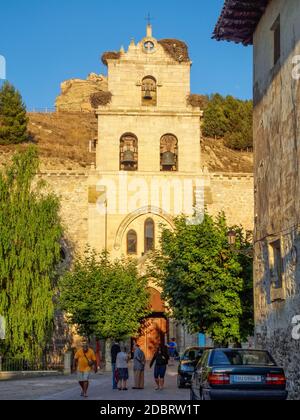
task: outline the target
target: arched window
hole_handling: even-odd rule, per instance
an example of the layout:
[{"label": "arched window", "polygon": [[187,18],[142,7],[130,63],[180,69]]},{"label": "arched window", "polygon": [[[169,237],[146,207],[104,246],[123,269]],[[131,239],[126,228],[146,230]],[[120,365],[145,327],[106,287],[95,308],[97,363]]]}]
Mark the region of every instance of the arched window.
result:
[{"label": "arched window", "polygon": [[157,104],[157,83],[155,78],[151,76],[146,76],[142,81],[142,104],[147,106],[156,106]]},{"label": "arched window", "polygon": [[131,133],[127,133],[122,136],[120,140],[120,170],[125,171],[138,171],[138,140],[135,135]]},{"label": "arched window", "polygon": [[166,134],[161,138],[160,145],[161,167],[161,171],[178,171],[178,141],[176,136],[172,134]]},{"label": "arched window", "polygon": [[145,254],[146,252],[154,250],[155,244],[155,226],[154,221],[150,218],[145,221]]},{"label": "arched window", "polygon": [[137,234],[134,230],[130,230],[127,235],[127,254],[130,255],[136,255],[137,253]]}]

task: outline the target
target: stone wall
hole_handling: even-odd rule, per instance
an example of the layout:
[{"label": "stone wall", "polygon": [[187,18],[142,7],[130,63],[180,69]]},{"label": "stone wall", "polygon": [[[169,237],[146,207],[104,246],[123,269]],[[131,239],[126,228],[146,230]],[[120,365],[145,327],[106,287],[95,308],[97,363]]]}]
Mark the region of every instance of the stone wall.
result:
[{"label": "stone wall", "polygon": [[59,197],[61,205],[61,216],[65,231],[65,236],[68,245],[71,252],[75,251],[82,252],[88,243],[88,187],[89,173],[84,171],[80,172],[66,171],[62,172],[52,171],[41,173],[37,177],[43,179],[46,183],[48,190],[54,193]]},{"label": "stone wall", "polygon": [[[73,249],[82,252],[92,237],[97,243],[102,243],[100,239],[103,235],[103,231],[96,232],[93,223],[93,215],[94,211],[89,202],[89,186],[94,183],[94,172],[90,171],[49,171],[39,174],[39,178],[45,180],[49,190],[53,192],[60,198],[61,204],[61,215],[66,233],[66,239]],[[247,230],[253,230],[253,176],[244,174],[205,174],[205,200],[209,212],[214,215],[218,214],[221,211],[225,211],[228,217],[228,222],[231,224],[243,225]],[[113,229],[111,241],[114,242],[115,238],[113,234],[116,231]]]},{"label": "stone wall", "polygon": [[254,197],[253,174],[238,174],[214,173],[212,174],[208,174],[207,180],[205,183],[205,203],[210,214],[216,216],[220,211],[224,211],[226,215],[229,226],[241,225],[246,230],[253,231],[254,221],[254,214],[253,210],[254,206]]},{"label": "stone wall", "polygon": [[[293,61],[294,56],[300,54],[300,4],[298,0],[273,0],[269,5],[257,28],[254,38],[254,100],[255,104],[254,117],[255,161],[255,217],[256,221],[255,238],[255,312],[257,345],[270,350],[277,362],[285,367],[288,378],[288,385],[291,399],[300,399],[300,342],[292,339],[292,320],[295,315],[300,315],[300,255],[299,226],[300,204],[300,179],[299,170],[300,148],[300,81],[292,77],[295,65]],[[274,44],[272,26],[280,14],[281,28],[281,57],[274,66]],[[278,244],[282,256],[274,257],[274,243]],[[278,271],[281,271],[282,282],[278,283]]]},{"label": "stone wall", "polygon": [[[72,256],[75,252],[81,254],[88,244],[94,246],[99,252],[103,250],[105,244],[103,240],[104,236],[105,223],[94,222],[99,218],[96,206],[90,203],[92,197],[90,187],[94,182],[95,171],[50,171],[39,174],[38,178],[46,181],[48,190],[55,193],[60,199],[62,221],[65,228],[66,252]],[[205,191],[205,199],[209,212],[215,215],[222,211],[226,212],[230,224],[244,225],[246,229],[253,229],[253,177],[249,175],[211,174],[206,173],[204,177]],[[57,355],[70,343],[67,335],[71,333],[64,323],[59,322],[59,316],[56,322],[56,334],[52,340],[55,346]],[[197,336],[191,336],[183,329],[179,327],[172,332],[177,338],[182,350],[185,346],[197,344]],[[116,238],[115,220],[108,228],[108,246],[113,248]],[[133,222],[139,237],[143,237],[145,216]],[[139,256],[143,251],[143,244],[139,243]],[[126,254],[126,246],[123,242],[121,252]],[[158,225],[161,220],[157,216],[153,218]],[[114,256],[119,256],[120,252],[115,252]],[[119,217],[119,223],[122,223],[123,218]],[[66,328],[62,335],[62,328]],[[248,206],[244,207],[246,202]]]}]

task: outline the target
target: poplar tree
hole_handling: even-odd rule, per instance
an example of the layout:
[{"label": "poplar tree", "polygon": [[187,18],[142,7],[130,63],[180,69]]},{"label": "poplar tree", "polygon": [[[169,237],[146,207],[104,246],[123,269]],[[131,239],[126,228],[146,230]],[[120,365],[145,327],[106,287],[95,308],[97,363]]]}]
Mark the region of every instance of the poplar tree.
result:
[{"label": "poplar tree", "polygon": [[16,144],[24,142],[28,140],[28,134],[27,130],[28,120],[25,104],[23,103],[21,95],[9,82],[5,82],[0,90],[0,145]]},{"label": "poplar tree", "polygon": [[30,147],[24,152],[15,154],[12,163],[5,168],[0,174],[0,313],[6,320],[6,337],[1,351],[15,358],[22,358],[33,361],[40,357],[46,345],[53,324],[54,312],[55,269],[60,259],[60,240],[62,236],[62,228],[59,216],[59,203],[56,197],[43,191],[43,186],[34,180],[38,167],[38,159],[36,147]]}]

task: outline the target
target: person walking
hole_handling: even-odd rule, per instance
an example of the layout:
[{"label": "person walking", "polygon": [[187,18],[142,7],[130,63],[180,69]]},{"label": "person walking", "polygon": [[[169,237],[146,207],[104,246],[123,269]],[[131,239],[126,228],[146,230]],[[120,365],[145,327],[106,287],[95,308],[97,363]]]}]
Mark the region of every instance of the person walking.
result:
[{"label": "person walking", "polygon": [[172,338],[170,342],[168,344],[168,350],[170,359],[174,362],[176,357],[178,353],[177,349],[178,347],[176,342],[176,338]]},{"label": "person walking", "polygon": [[119,344],[117,341],[114,341],[111,348],[111,357],[112,375],[112,384],[113,390],[119,389],[118,388],[116,378],[116,362],[118,353],[122,352]]},{"label": "person walking", "polygon": [[129,373],[128,364],[130,357],[127,351],[127,347],[122,347],[120,352],[118,354],[116,360],[116,367],[118,378],[118,387],[119,391],[128,391],[127,384],[127,382],[129,378]]},{"label": "person walking", "polygon": [[164,389],[165,377],[169,358],[167,350],[164,346],[160,345],[155,354],[150,364],[151,369],[155,362],[154,375],[154,376],[156,384],[156,390],[162,390]]},{"label": "person walking", "polygon": [[96,356],[94,352],[87,343],[83,343],[83,345],[81,349],[76,352],[74,359],[74,363],[73,365],[74,371],[77,371],[78,378],[79,384],[82,390],[81,396],[87,398],[89,394],[87,394],[89,386],[90,375],[93,370],[97,372]]},{"label": "person walking", "polygon": [[140,389],[138,390],[144,389],[144,384],[145,366],[146,360],[144,352],[140,348],[139,344],[135,343],[134,350],[133,364],[135,365],[133,366],[134,372],[134,385],[133,389]]}]

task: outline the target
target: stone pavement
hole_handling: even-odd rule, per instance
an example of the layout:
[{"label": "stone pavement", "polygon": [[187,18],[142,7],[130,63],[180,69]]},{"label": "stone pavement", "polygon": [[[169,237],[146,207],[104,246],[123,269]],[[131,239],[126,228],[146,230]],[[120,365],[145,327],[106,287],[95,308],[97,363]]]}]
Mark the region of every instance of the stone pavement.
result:
[{"label": "stone pavement", "polygon": [[[189,389],[178,389],[176,383],[177,369],[174,365],[173,367],[169,367],[166,378],[166,389],[162,391],[155,391],[155,386],[153,376],[153,370],[147,369],[145,377],[145,390],[132,390],[133,382],[133,374],[131,370],[128,391],[113,391],[111,384],[111,373],[93,375],[90,386],[89,393],[89,400],[96,400],[125,401],[133,400],[162,401],[169,400],[173,401],[180,400],[189,400]],[[42,378],[7,381],[0,382],[0,400],[84,400],[80,395],[80,389],[77,383],[76,375],[65,377]]]}]

